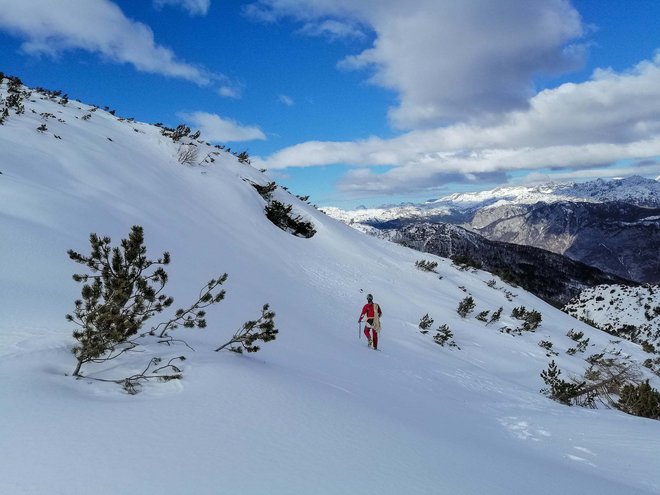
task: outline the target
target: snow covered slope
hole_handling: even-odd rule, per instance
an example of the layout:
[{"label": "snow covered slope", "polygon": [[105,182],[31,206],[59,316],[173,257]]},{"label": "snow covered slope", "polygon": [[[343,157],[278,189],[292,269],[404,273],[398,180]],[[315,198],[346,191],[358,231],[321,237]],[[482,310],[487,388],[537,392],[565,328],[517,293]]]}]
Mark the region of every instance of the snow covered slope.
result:
[{"label": "snow covered slope", "polygon": [[[636,344],[610,342],[610,336],[578,321],[525,292],[491,279],[488,273],[458,270],[444,259],[423,255],[438,262],[437,274],[415,269],[420,253],[366,235],[337,222],[278,188],[273,195],[315,225],[317,234],[309,240],[295,237],[274,226],[263,214],[265,202],[245,179],[265,185],[269,179],[231,155],[198,141],[200,165],[183,165],[177,161],[181,143],[163,136],[157,127],[125,120],[75,101],[33,92],[23,100],[24,114],[11,110],[0,130],[0,356],[1,438],[0,493],[7,494],[374,494],[655,494],[660,492],[660,423],[611,410],[590,410],[563,406],[540,395],[540,373],[550,361],[539,341],[552,341],[564,377],[584,372],[586,355],[609,349],[639,361],[647,355]],[[208,329],[176,331],[195,351],[183,346],[146,345],[143,352],[82,370],[90,377],[122,378],[142,369],[150,357],[186,355],[183,380],[146,384],[140,394],[131,397],[115,384],[73,378],[72,328],[64,319],[81,289],[70,277],[81,270],[66,255],[68,248],[87,253],[89,232],[111,236],[116,245],[135,223],[144,227],[150,257],[171,252],[168,291],[178,307],[190,302],[209,279],[227,271],[226,299],[208,313]],[[252,356],[212,352],[246,320],[255,318],[265,302],[276,312],[277,339]],[[370,350],[358,336],[357,319],[366,293],[372,292],[384,311],[380,351]],[[498,331],[501,326],[518,326],[510,310],[522,306],[542,312],[541,328],[518,336]],[[449,326],[460,349],[440,346],[417,329],[424,313]],[[469,294],[476,299],[476,312],[504,307],[500,323],[487,325],[473,317],[459,318],[456,305]],[[589,348],[581,355],[565,354],[574,342],[565,334],[572,328],[591,338]],[[659,388],[659,379],[645,370],[653,385]],[[7,79],[0,87],[2,98],[7,98]]]},{"label": "snow covered slope", "polygon": [[649,285],[633,287],[617,285],[602,285],[582,291],[580,295],[565,306],[564,310],[577,318],[588,320],[592,322],[602,329],[615,334],[619,334],[640,343],[647,342],[660,349],[660,286]]}]

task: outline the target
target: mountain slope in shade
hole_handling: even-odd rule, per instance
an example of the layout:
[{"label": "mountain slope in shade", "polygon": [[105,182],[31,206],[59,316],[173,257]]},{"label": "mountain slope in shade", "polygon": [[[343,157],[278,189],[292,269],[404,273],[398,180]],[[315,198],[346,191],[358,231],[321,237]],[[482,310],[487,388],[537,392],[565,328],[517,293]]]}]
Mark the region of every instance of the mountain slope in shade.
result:
[{"label": "mountain slope in shade", "polygon": [[557,307],[562,307],[584,289],[595,285],[620,283],[630,285],[629,281],[554,253],[529,246],[492,241],[480,235],[457,226],[437,223],[409,224],[398,229],[376,231],[379,236],[423,252],[454,259],[462,259],[473,265],[477,266],[529,291]]},{"label": "mountain slope in shade", "polygon": [[[294,213],[313,223],[317,233],[310,239],[295,237],[273,225],[264,215],[265,201],[249,182],[265,185],[269,179],[232,155],[194,139],[165,137],[158,127],[127,120],[79,102],[20,88],[24,113],[11,110],[0,130],[0,312],[0,394],[2,398],[0,494],[199,494],[313,494],[550,493],[651,495],[660,492],[660,422],[603,409],[592,410],[563,406],[540,394],[540,373],[550,361],[538,342],[552,340],[563,376],[583,374],[586,354],[605,351],[639,363],[646,355],[637,344],[611,342],[611,337],[561,312],[523,290],[502,284],[488,285],[490,273],[464,272],[438,257],[437,274],[415,269],[418,252],[362,234],[332,219],[278,188],[272,197],[292,206]],[[73,369],[71,327],[64,319],[81,291],[70,275],[82,270],[66,257],[68,248],[87,253],[89,232],[111,236],[116,245],[135,223],[144,227],[150,257],[171,252],[167,293],[175,298],[174,308],[188,304],[210,278],[228,271],[227,298],[208,312],[208,329],[174,332],[192,348],[146,341],[143,351],[82,370],[90,378],[121,378],[142,370],[149,358],[185,355],[182,380],[145,384],[140,394],[131,397],[115,384],[69,377]],[[271,303],[280,335],[254,356],[212,352],[247,320],[256,317],[263,303]],[[517,326],[510,312],[520,305],[538,310],[544,318],[538,331],[515,336],[456,312],[457,304],[471,293],[479,311],[503,307],[501,326]],[[357,318],[369,291],[384,310],[380,352],[372,351],[358,335]],[[426,313],[452,329],[458,348],[442,347],[418,331],[418,321]],[[573,342],[565,335],[570,328],[584,331],[591,341],[583,356],[566,354]],[[179,163],[181,146],[196,146],[199,160],[194,166]],[[7,78],[0,84],[0,96],[7,101]],[[645,369],[644,373],[658,389],[660,379]]]},{"label": "mountain slope in shade", "polygon": [[585,263],[624,278],[644,283],[660,283],[660,208],[641,207],[625,203],[554,202],[529,205],[508,205],[480,209],[471,221],[470,228],[491,240],[538,247]]}]

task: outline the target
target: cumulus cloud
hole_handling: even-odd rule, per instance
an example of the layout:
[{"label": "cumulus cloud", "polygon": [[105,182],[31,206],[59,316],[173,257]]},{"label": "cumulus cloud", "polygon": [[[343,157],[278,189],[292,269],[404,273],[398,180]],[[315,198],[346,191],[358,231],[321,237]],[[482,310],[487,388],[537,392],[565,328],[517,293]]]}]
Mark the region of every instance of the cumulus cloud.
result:
[{"label": "cumulus cloud", "polygon": [[25,0],[17,1],[0,0],[0,28],[24,39],[22,46],[23,51],[30,54],[43,54],[54,55],[67,50],[80,49],[95,53],[115,62],[132,64],[139,71],[183,79],[202,85],[211,83],[216,77],[201,67],[179,60],[171,50],[156,43],[151,29],[144,24],[127,18],[118,6],[109,0]]},{"label": "cumulus cloud", "polygon": [[[579,169],[607,165],[623,160],[635,160],[660,156],[660,52],[651,60],[644,61],[622,74],[607,70],[597,70],[590,80],[579,84],[569,83],[543,91],[531,98],[527,109],[511,111],[491,124],[460,123],[434,129],[413,131],[391,139],[372,138],[351,142],[306,142],[282,150],[264,159],[252,160],[260,166],[267,168],[318,166],[341,163],[355,165],[361,168],[347,175],[340,185],[347,190],[390,192],[421,190],[460,176],[469,181],[490,174],[516,170],[561,169]],[[647,176],[660,168],[656,160],[644,165]],[[378,173],[368,167],[381,166],[387,170]]]},{"label": "cumulus cloud", "polygon": [[246,9],[247,14],[262,20],[274,20],[285,15],[313,28],[303,28],[302,32],[317,33],[321,26],[333,22],[340,26],[368,26],[374,35],[373,45],[360,53],[348,56],[338,64],[342,69],[368,69],[371,83],[396,91],[400,103],[388,113],[395,127],[411,129],[442,125],[458,120],[473,119],[524,108],[533,93],[532,78],[540,74],[557,74],[576,67],[581,63],[585,48],[578,43],[584,29],[580,17],[568,0],[470,0],[412,0],[405,2],[398,0],[259,0]]},{"label": "cumulus cloud", "polygon": [[201,131],[203,138],[210,141],[229,142],[235,142],[257,140],[265,140],[266,136],[257,126],[245,126],[231,119],[225,118],[218,115],[199,111],[200,112],[182,113],[179,115],[188,123]]},{"label": "cumulus cloud", "polygon": [[210,0],[154,0],[154,4],[157,8],[161,8],[165,6],[177,6],[187,11],[191,15],[207,15],[210,5]]}]

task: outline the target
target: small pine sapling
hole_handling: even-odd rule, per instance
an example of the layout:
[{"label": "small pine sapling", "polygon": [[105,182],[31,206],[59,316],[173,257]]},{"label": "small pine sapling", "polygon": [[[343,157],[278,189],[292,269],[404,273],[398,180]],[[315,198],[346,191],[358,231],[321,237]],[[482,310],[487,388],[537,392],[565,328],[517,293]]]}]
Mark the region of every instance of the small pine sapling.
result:
[{"label": "small pine sapling", "polygon": [[488,316],[490,312],[489,310],[484,310],[477,314],[476,319],[483,322],[487,322],[488,320]]},{"label": "small pine sapling", "polygon": [[458,347],[456,343],[453,339],[453,334],[449,328],[447,324],[444,324],[438,328],[433,338],[436,343],[442,346],[446,345],[450,347]]},{"label": "small pine sapling", "polygon": [[457,312],[460,316],[464,318],[475,309],[475,305],[474,299],[470,296],[467,296],[458,304]]},{"label": "small pine sapling", "polygon": [[[170,263],[170,255],[166,251],[160,259],[148,260],[142,226],[133,226],[127,239],[122,239],[120,247],[112,247],[110,237],[102,238],[95,234],[90,234],[91,255],[83,255],[71,250],[67,251],[71,260],[86,266],[90,273],[73,275],[73,280],[84,284],[81,293],[83,298],[76,301],[73,314],[66,315],[67,320],[81,327],[72,334],[79,343],[72,349],[78,363],[72,375],[79,376],[83,364],[108,361],[134,349],[139,345],[137,339],[158,333],[161,341],[169,344],[175,341],[167,333],[180,325],[186,328],[202,328],[206,327],[205,308],[222,300],[225,293],[216,289],[227,279],[227,274],[212,280],[203,288],[197,301],[188,308],[177,310],[173,318],[154,327],[150,331],[135,337],[147,320],[172,305],[174,299],[162,293],[169,278],[163,267]],[[139,375],[146,379],[154,377],[152,371],[149,376]]]},{"label": "small pine sapling", "polygon": [[429,315],[427,312],[421,319],[419,324],[420,332],[423,334],[427,334],[434,321]]},{"label": "small pine sapling", "polygon": [[251,163],[248,152],[247,151],[243,151],[237,155],[238,162],[250,165]]},{"label": "small pine sapling", "polygon": [[572,405],[574,398],[580,395],[585,382],[577,383],[568,382],[560,378],[561,372],[553,359],[547,369],[541,372],[541,377],[548,388],[541,389],[541,392],[554,400],[567,405]]},{"label": "small pine sapling", "polygon": [[438,265],[438,263],[434,261],[422,260],[416,260],[415,265],[419,270],[424,271],[431,272],[435,272]]},{"label": "small pine sapling", "polygon": [[[71,250],[67,251],[70,259],[87,267],[91,274],[74,274],[73,278],[76,282],[83,283],[82,299],[76,300],[74,313],[66,315],[67,320],[81,327],[72,335],[80,343],[74,347],[73,352],[77,360],[77,365],[73,375],[79,377],[81,366],[86,363],[103,361],[107,354],[112,354],[120,344],[129,342],[130,337],[136,334],[146,320],[171,305],[174,299],[161,293],[167,281],[167,275],[163,267],[171,262],[169,253],[165,252],[161,258],[154,260],[147,259],[142,226],[133,226],[128,239],[121,240],[121,247],[111,247],[111,238],[105,237],[101,238],[94,233],[90,235],[91,255],[83,255]],[[134,343],[120,349],[119,354],[135,347]]]},{"label": "small pine sapling", "polygon": [[489,324],[496,322],[500,320],[501,314],[503,310],[503,307],[500,307],[499,309],[492,314],[490,319],[488,323]]},{"label": "small pine sapling", "polygon": [[546,357],[557,356],[558,354],[557,352],[553,350],[553,344],[552,342],[543,340],[538,343],[538,345],[547,351],[546,353]]}]

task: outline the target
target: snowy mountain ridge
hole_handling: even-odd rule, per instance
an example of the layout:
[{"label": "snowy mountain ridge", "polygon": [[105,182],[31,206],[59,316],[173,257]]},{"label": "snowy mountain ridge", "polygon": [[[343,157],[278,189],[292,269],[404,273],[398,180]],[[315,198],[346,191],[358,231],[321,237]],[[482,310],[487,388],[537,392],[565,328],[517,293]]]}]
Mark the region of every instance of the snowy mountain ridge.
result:
[{"label": "snowy mountain ridge", "polygon": [[566,201],[599,203],[619,201],[639,206],[652,207],[660,207],[660,180],[649,179],[638,176],[633,176],[625,178],[610,180],[599,179],[587,182],[549,183],[532,186],[505,186],[485,191],[469,193],[457,193],[417,205],[405,205],[376,208],[360,208],[352,210],[343,210],[333,207],[324,207],[323,212],[346,223],[374,221],[385,222],[402,218],[410,219],[448,216],[453,213],[484,208],[495,208],[507,205],[532,205],[540,202],[551,203]]},{"label": "snowy mountain ridge", "polygon": [[[0,171],[0,391],[3,419],[0,430],[5,455],[1,468],[0,493],[58,495],[93,492],[102,495],[173,494],[420,494],[438,493],[508,495],[515,493],[602,495],[650,495],[660,492],[660,422],[632,416],[615,409],[588,409],[561,405],[538,392],[545,385],[539,374],[554,360],[565,378],[584,375],[587,356],[602,352],[635,365],[648,356],[636,343],[620,342],[483,271],[460,269],[445,259],[372,238],[326,216],[279,187],[271,194],[315,227],[316,234],[307,240],[278,228],[264,214],[266,202],[251,183],[266,186],[269,178],[225,151],[187,134],[175,140],[164,128],[120,118],[105,110],[51,93],[30,89],[1,80]],[[183,307],[211,277],[227,272],[226,298],[207,313],[207,329],[178,329],[173,335],[189,345],[146,341],[141,352],[84,368],[85,379],[73,379],[72,325],[65,320],[82,288],[70,277],[84,269],[67,258],[67,249],[88,252],[90,232],[110,236],[116,246],[134,224],[143,226],[150,257],[170,252],[168,293]],[[255,317],[265,302],[276,312],[277,339],[252,356],[213,351],[246,321]],[[130,396],[119,386],[96,379],[116,379],[140,372],[151,358],[169,359],[185,354],[181,380],[145,383],[140,394]],[[368,291],[384,309],[379,352],[368,348],[356,322]],[[538,311],[543,320],[535,331],[521,331],[515,308]],[[568,354],[575,344],[568,330],[582,331],[589,342],[582,353]],[[436,343],[443,324],[451,329],[456,348]],[[456,307],[469,296],[475,300],[475,310],[461,317]],[[419,320],[427,313],[436,321],[428,335],[420,333]],[[438,263],[434,272],[416,269],[419,258]],[[660,378],[642,366],[640,372],[658,389]],[[476,317],[485,312],[492,316],[501,307],[501,319],[488,323]]]}]

